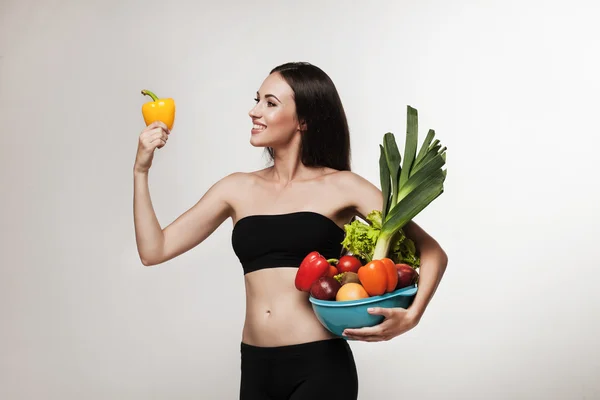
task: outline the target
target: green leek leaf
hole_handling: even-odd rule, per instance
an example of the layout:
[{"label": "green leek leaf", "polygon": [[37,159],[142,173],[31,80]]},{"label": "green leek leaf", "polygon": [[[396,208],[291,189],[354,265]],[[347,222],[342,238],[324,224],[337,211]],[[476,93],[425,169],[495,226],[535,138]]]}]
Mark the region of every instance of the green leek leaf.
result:
[{"label": "green leek leaf", "polygon": [[380,149],[380,157],[379,161],[380,171],[380,181],[383,198],[382,217],[382,221],[385,220],[387,214],[389,210],[391,200],[390,191],[390,175],[383,145],[379,145]]},{"label": "green leek leaf", "polygon": [[428,151],[429,151],[436,147],[440,142],[437,138],[435,141],[431,143],[428,147]]},{"label": "green leek leaf", "polygon": [[435,131],[432,129],[430,129],[422,145],[418,155],[417,156],[414,164],[418,164],[419,162],[425,155],[429,149],[430,144],[432,141],[435,135]]},{"label": "green leek leaf", "polygon": [[418,115],[417,110],[407,105],[407,122],[405,146],[404,153],[404,157],[400,179],[398,187],[400,188],[405,184],[409,177],[416,154],[418,135]]},{"label": "green leek leaf", "polygon": [[[441,162],[438,160],[438,156],[445,165],[446,160],[445,157],[445,153],[446,149],[444,148],[439,152],[433,152],[428,153],[425,157],[420,163],[415,166],[411,172],[411,177],[424,168],[430,163],[435,160],[437,160],[436,163]],[[440,168],[444,165],[443,164],[437,167]]]},{"label": "green leek leaf", "polygon": [[391,133],[384,134],[384,149],[386,158],[392,186],[391,188],[392,198],[390,208],[393,208],[397,202],[398,185],[401,169],[400,164],[401,158],[394,135]]},{"label": "green leek leaf", "polygon": [[437,170],[427,176],[418,178],[419,179],[414,181],[409,185],[405,185],[402,189],[402,196],[399,200],[397,206],[388,213],[387,220],[393,219],[396,215],[405,211],[400,207],[400,203],[415,192],[419,192],[422,188],[427,186],[433,182],[441,179],[443,183],[445,176],[442,175],[442,170]]},{"label": "green leek leaf", "polygon": [[438,144],[433,148],[427,152],[425,156],[419,163],[414,166],[412,171],[410,172],[413,173],[415,172],[430,161],[440,153],[441,145]]},{"label": "green leek leaf", "polygon": [[398,194],[398,202],[405,197],[411,192],[416,189],[421,182],[431,177],[439,170],[444,166],[445,162],[443,155],[439,154],[430,161],[425,164],[422,164],[422,167],[415,171],[408,180],[406,184],[401,188]]},{"label": "green leek leaf", "polygon": [[394,215],[390,215],[383,225],[373,253],[372,259],[381,259],[388,256],[392,239],[395,233],[403,227],[439,196],[443,193],[443,182],[445,178],[445,173],[439,170],[436,177],[428,179],[423,182],[414,190],[401,200],[398,203],[394,210]]},{"label": "green leek leaf", "polygon": [[438,173],[424,181],[400,201],[396,205],[397,211],[382,225],[382,232],[395,232],[400,229],[417,215],[434,200],[443,193],[443,183],[445,179],[445,173],[439,169]]}]

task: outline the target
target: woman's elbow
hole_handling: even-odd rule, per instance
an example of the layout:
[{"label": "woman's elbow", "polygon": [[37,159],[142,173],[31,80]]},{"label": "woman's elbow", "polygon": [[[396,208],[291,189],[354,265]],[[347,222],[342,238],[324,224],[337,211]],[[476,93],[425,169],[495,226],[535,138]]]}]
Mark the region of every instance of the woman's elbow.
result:
[{"label": "woman's elbow", "polygon": [[443,261],[443,264],[447,264],[448,260],[448,256],[447,253],[443,247],[438,243],[437,244],[439,256],[441,261]]},{"label": "woman's elbow", "polygon": [[150,266],[155,265],[147,259],[142,257],[140,257],[140,259],[141,263],[145,266]]},{"label": "woman's elbow", "polygon": [[437,241],[432,238],[428,246],[427,246],[430,257],[438,265],[441,270],[445,270],[447,266],[448,262],[448,256],[446,252]]},{"label": "woman's elbow", "polygon": [[448,263],[448,256],[446,252],[442,247],[438,245],[438,257],[439,261],[438,263],[443,272],[444,271],[445,271],[447,267]]},{"label": "woman's elbow", "polygon": [[141,263],[145,266],[150,267],[148,266],[153,266],[161,263],[161,261],[155,258],[151,257],[147,257],[140,255],[139,255]]}]

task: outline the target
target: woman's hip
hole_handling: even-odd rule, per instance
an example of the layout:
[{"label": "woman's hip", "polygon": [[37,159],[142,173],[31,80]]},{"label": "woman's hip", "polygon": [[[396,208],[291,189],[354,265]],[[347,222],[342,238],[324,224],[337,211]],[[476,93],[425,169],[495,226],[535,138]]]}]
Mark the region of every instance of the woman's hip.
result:
[{"label": "woman's hip", "polygon": [[357,397],[358,383],[357,371],[353,354],[348,342],[341,338],[333,338],[290,345],[266,347],[257,346],[241,342],[241,370],[242,376],[241,399],[263,396],[278,399],[310,398],[316,400],[323,396],[327,395],[326,399],[343,399],[350,400]]}]

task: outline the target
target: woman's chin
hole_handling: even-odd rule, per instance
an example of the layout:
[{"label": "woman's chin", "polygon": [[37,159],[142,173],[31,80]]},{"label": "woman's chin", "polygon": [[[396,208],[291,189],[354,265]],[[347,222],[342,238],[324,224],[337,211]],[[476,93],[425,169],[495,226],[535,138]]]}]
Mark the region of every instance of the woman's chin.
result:
[{"label": "woman's chin", "polygon": [[263,140],[259,137],[259,135],[252,135],[250,139],[250,144],[255,147],[270,147],[271,145],[272,144],[267,141]]},{"label": "woman's chin", "polygon": [[250,139],[250,144],[255,147],[265,147],[265,145],[259,140],[255,137],[253,135]]}]

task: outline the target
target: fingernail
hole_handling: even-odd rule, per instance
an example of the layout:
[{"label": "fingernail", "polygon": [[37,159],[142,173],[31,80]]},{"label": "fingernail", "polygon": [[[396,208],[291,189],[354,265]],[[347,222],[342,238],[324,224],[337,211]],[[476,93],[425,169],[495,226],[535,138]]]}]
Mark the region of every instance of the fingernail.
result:
[{"label": "fingernail", "polygon": [[373,312],[374,310],[374,308],[368,308],[367,311],[369,312]]}]

